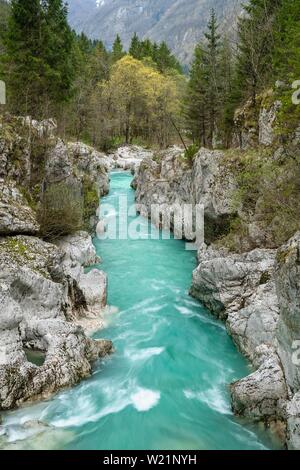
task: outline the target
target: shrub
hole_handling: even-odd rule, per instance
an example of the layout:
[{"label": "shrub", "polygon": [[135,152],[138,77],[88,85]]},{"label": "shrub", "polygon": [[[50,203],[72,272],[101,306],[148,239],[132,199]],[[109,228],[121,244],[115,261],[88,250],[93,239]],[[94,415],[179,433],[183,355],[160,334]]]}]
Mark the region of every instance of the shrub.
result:
[{"label": "shrub", "polygon": [[37,212],[38,218],[41,228],[41,236],[46,239],[53,239],[72,234],[83,228],[83,198],[80,190],[70,184],[62,183],[58,183],[56,184],[51,184],[45,191],[41,200],[40,206]]},{"label": "shrub", "polygon": [[188,162],[192,164],[197,153],[198,153],[199,149],[199,148],[196,144],[192,144],[186,149],[184,155],[184,159],[188,161]]}]

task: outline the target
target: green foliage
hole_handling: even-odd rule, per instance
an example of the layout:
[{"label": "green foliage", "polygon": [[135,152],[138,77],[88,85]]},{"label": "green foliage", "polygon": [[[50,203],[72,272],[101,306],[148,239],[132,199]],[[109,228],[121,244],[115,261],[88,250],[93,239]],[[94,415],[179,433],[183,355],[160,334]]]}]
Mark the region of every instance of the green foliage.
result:
[{"label": "green foliage", "polygon": [[41,227],[41,236],[46,239],[51,240],[74,233],[83,228],[84,224],[83,199],[81,193],[72,186],[65,183],[60,183],[56,184],[51,184],[46,190],[42,196],[41,202],[37,212],[37,216]]},{"label": "green foliage", "polygon": [[140,40],[136,33],[135,33],[131,40],[131,44],[129,50],[129,54],[134,58],[138,60],[151,59],[152,61],[161,73],[165,73],[170,70],[174,70],[182,74],[182,68],[180,64],[176,58],[171,52],[167,44],[163,41],[161,44],[153,43],[148,39]]},{"label": "green foliage", "polygon": [[238,32],[238,50],[237,73],[239,84],[243,93],[244,98],[252,97],[253,106],[255,104],[257,95],[261,90],[265,88],[273,72],[272,63],[272,57],[274,49],[274,37],[277,25],[276,20],[276,14],[283,0],[250,0],[249,4],[244,6],[245,14],[240,18]]},{"label": "green foliage", "polygon": [[278,97],[281,101],[283,105],[280,112],[279,119],[280,131],[284,134],[288,134],[299,126],[300,116],[300,106],[292,103],[290,86],[297,80],[300,80],[300,0],[283,0],[277,15],[277,27],[275,33],[275,45],[273,55],[273,66],[276,71],[277,78],[284,81],[287,88],[278,93]]},{"label": "green foliage", "polygon": [[199,146],[195,144],[192,144],[186,149],[184,155],[184,159],[188,161],[191,165],[194,160],[195,157],[199,150]]},{"label": "green foliage", "polygon": [[125,54],[125,53],[121,39],[119,35],[117,35],[113,45],[112,54],[112,62],[115,63],[121,59]]},{"label": "green foliage", "polygon": [[110,138],[122,135],[126,143],[132,143],[134,139],[139,138],[157,143],[161,147],[166,147],[174,133],[173,121],[179,110],[179,102],[180,94],[176,78],[171,75],[165,75],[127,54],[113,66],[109,80],[100,84],[99,88],[96,90],[95,101],[101,108],[102,117],[105,116],[104,123],[109,129]]},{"label": "green foliage", "polygon": [[9,13],[9,4],[4,0],[0,0],[0,58],[4,51],[4,46],[3,42],[5,37],[5,34],[7,30]]},{"label": "green foliage", "polygon": [[288,135],[299,125],[300,107],[293,104],[291,99],[293,82],[300,79],[300,0],[251,0],[244,5],[244,13],[239,17],[237,49],[234,48],[226,37],[221,38],[218,32],[218,26],[214,11],[212,13],[207,32],[205,36],[206,40],[197,45],[190,73],[190,78],[184,108],[187,125],[193,141],[209,146],[222,144],[226,149],[231,145],[235,111],[247,102],[252,106],[254,118],[253,127],[257,127],[259,99],[265,89],[273,88],[277,80],[282,80],[285,84],[272,99],[278,99],[283,103],[278,121],[280,134]]},{"label": "green foliage", "polygon": [[67,9],[61,0],[33,0],[29,2],[22,0],[11,0],[11,14],[9,20],[7,33],[5,37],[5,52],[2,62],[8,89],[8,97],[11,110],[18,114],[30,114],[35,117],[48,117],[54,110],[56,106],[68,100],[71,96],[73,79],[75,74],[72,54],[73,36],[67,22]]},{"label": "green foliage", "polygon": [[212,11],[207,32],[205,35],[206,41],[198,44],[195,49],[194,58],[191,69],[184,109],[187,125],[193,140],[201,145],[210,147],[214,145],[216,138],[221,139],[225,145],[229,145],[230,141],[230,134],[233,116],[232,108],[229,104],[232,91],[232,71],[233,65],[232,52],[229,42],[225,37],[221,42],[221,37],[218,33],[218,25],[214,10]]},{"label": "green foliage", "polygon": [[230,166],[234,173],[239,188],[235,191],[233,205],[243,214],[242,218],[237,218],[231,226],[229,235],[221,242],[234,250],[238,245],[237,239],[248,239],[248,224],[255,216],[255,221],[265,232],[271,246],[278,246],[286,242],[300,227],[300,202],[299,198],[300,186],[300,156],[291,156],[287,153],[275,160],[271,158],[272,150],[261,151],[253,150],[241,154],[233,152],[231,155],[227,155],[223,165]]}]

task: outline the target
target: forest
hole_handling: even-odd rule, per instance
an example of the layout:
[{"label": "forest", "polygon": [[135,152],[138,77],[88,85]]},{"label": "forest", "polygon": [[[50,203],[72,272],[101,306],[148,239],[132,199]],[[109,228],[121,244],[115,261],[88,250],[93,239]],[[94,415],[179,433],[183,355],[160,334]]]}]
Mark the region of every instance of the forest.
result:
[{"label": "forest", "polygon": [[77,35],[67,23],[67,7],[62,0],[33,0],[29,2],[13,0],[10,8],[5,1],[1,0],[0,72],[7,85],[8,95],[8,112],[19,115],[29,115],[37,120],[52,117],[57,120],[61,135],[83,140],[104,151],[123,142],[138,142],[163,148],[180,140],[186,145],[227,148],[231,146],[236,110],[249,100],[252,119],[256,119],[263,92],[269,88],[276,88],[273,100],[280,99],[283,104],[280,114],[280,128],[282,135],[291,132],[299,120],[299,107],[293,105],[290,98],[292,85],[300,76],[300,0],[252,0],[246,5],[237,25],[237,31],[229,36],[222,34],[214,11],[212,11],[205,38],[195,47],[194,58],[189,70],[186,74],[166,43],[157,44],[147,39],[142,40],[134,33],[129,51],[125,51],[120,36],[116,37],[112,50],[107,50],[101,40],[91,41],[83,34]]}]

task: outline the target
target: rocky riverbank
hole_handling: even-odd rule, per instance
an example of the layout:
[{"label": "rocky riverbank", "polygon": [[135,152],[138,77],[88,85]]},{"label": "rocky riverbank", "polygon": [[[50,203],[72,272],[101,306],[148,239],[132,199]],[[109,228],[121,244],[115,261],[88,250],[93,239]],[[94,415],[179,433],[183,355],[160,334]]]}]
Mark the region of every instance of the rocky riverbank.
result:
[{"label": "rocky riverbank", "polygon": [[[60,389],[74,385],[91,374],[93,362],[112,352],[113,347],[110,341],[89,339],[88,332],[102,327],[102,314],[107,300],[107,279],[105,273],[91,268],[87,274],[84,269],[99,264],[89,231],[92,232],[97,221],[95,215],[101,195],[107,194],[109,187],[108,165],[103,155],[81,143],[66,143],[55,136],[55,123],[51,121],[40,122],[6,116],[0,126],[0,289],[0,411],[14,408],[25,402],[47,397]],[[47,242],[41,238],[41,227],[38,215],[47,189],[55,187],[60,189],[69,188],[83,198],[83,222],[87,231],[76,231],[70,235],[57,236]],[[37,350],[42,358],[42,364],[36,366],[30,358]],[[49,226],[54,224],[50,217]],[[46,225],[43,230],[48,234]]]},{"label": "rocky riverbank", "polygon": [[[289,449],[300,449],[300,376],[299,355],[300,323],[299,300],[300,296],[299,273],[300,232],[296,234],[288,243],[278,248],[269,228],[260,224],[258,214],[260,207],[250,213],[234,198],[240,186],[236,175],[236,167],[240,165],[235,152],[233,159],[225,152],[201,149],[192,161],[187,160],[180,149],[173,148],[145,158],[138,168],[132,185],[136,192],[137,205],[149,216],[152,203],[168,206],[178,204],[203,205],[205,218],[205,244],[199,247],[198,265],[193,274],[191,294],[198,299],[215,315],[226,322],[227,329],[239,349],[253,364],[253,373],[230,386],[233,410],[238,415],[254,421],[264,421],[266,425],[274,427],[283,437]],[[246,228],[240,236],[234,238],[235,250],[227,243],[231,225],[237,218],[243,218]],[[185,238],[190,239],[192,235],[185,232]],[[163,224],[162,219],[152,222]],[[265,125],[264,139],[268,129]]]}]

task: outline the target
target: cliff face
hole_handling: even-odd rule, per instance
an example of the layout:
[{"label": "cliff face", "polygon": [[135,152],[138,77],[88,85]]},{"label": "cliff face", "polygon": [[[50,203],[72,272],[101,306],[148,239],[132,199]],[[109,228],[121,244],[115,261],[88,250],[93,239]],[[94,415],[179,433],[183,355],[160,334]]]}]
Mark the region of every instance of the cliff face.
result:
[{"label": "cliff face", "polygon": [[71,25],[79,32],[83,31],[90,37],[96,39],[102,39],[108,47],[111,47],[117,32],[121,36],[127,48],[135,31],[142,39],[147,37],[158,42],[165,41],[169,44],[176,56],[185,64],[190,62],[194,47],[202,36],[207,24],[211,10],[214,7],[223,26],[227,31],[232,29],[236,18],[240,11],[240,0],[154,0],[150,2],[146,0],[69,0],[69,17]]},{"label": "cliff face", "polygon": [[[94,341],[87,336],[82,326],[92,330],[102,328],[101,314],[106,304],[106,275],[95,268],[85,275],[84,267],[99,264],[90,234],[81,231],[68,236],[57,237],[54,243],[45,242],[39,237],[41,229],[36,213],[42,201],[42,195],[53,182],[72,186],[80,192],[84,190],[84,183],[87,178],[90,184],[96,184],[99,189],[96,199],[108,191],[108,176],[102,155],[81,144],[66,144],[55,137],[55,123],[51,121],[41,122],[7,117],[2,120],[0,131],[0,342],[0,410],[13,408],[24,402],[45,397],[61,388],[73,385],[91,373],[93,361],[112,352],[112,344],[108,341]],[[38,367],[29,358],[32,351],[38,351],[44,359]]]}]

